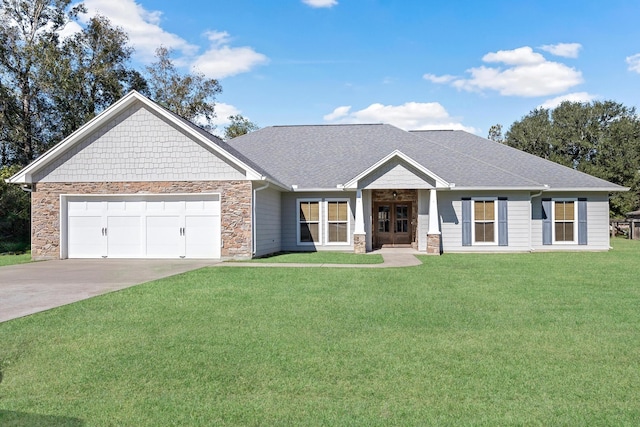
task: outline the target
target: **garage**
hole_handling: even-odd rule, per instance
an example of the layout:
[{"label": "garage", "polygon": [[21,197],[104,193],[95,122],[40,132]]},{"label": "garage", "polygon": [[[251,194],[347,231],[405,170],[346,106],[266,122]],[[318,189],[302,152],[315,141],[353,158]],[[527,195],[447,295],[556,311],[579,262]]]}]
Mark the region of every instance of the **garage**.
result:
[{"label": "garage", "polygon": [[61,238],[61,258],[198,258],[215,259],[220,258],[221,239],[220,226],[220,194],[169,195],[61,195]]}]

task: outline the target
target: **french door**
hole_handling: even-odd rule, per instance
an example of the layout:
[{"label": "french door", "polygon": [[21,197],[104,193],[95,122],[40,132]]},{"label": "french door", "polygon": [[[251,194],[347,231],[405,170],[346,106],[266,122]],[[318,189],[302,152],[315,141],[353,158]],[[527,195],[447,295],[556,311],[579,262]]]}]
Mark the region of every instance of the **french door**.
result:
[{"label": "french door", "polygon": [[411,202],[379,202],[374,204],[374,210],[373,214],[374,222],[374,247],[393,247],[410,245],[412,240],[412,229],[411,225],[412,207]]}]

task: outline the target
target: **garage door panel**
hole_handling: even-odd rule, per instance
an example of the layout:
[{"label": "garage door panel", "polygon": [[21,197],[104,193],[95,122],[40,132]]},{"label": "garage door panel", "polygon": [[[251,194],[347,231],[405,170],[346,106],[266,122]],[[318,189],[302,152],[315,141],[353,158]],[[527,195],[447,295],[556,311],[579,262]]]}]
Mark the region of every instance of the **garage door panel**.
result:
[{"label": "garage door panel", "polygon": [[187,216],[185,219],[185,255],[189,258],[220,258],[220,242],[219,217],[213,216]]},{"label": "garage door panel", "polygon": [[98,258],[107,254],[104,245],[104,238],[102,234],[102,216],[70,216],[68,222],[69,231],[68,236],[68,256],[74,258]]},{"label": "garage door panel", "polygon": [[105,256],[112,258],[175,258],[179,257],[202,258],[220,258],[220,195],[151,195],[117,196],[68,196],[66,205],[67,213],[67,255],[72,258],[95,258]]},{"label": "garage door panel", "polygon": [[148,257],[155,258],[176,258],[182,255],[180,228],[180,216],[148,216],[146,222],[146,253]]},{"label": "garage door panel", "polygon": [[141,218],[138,216],[109,216],[107,219],[107,248],[108,256],[113,258],[124,257],[140,257],[144,255],[143,251],[141,235],[142,228],[141,225]]}]

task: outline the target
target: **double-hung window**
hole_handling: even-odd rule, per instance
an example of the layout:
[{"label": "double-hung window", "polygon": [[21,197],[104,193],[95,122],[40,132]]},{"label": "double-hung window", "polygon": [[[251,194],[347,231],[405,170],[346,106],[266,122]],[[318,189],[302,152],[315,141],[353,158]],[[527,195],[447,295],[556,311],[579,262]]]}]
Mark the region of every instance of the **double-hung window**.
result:
[{"label": "double-hung window", "polygon": [[321,228],[320,213],[321,201],[318,199],[302,199],[298,201],[298,241],[302,244],[317,244],[321,243]]},{"label": "double-hung window", "polygon": [[555,200],[554,203],[553,219],[554,223],[554,240],[557,242],[575,242],[576,231],[576,202],[573,200]]},{"label": "double-hung window", "polygon": [[327,244],[338,243],[349,243],[349,218],[348,199],[340,199],[338,200],[327,200],[327,228]]},{"label": "double-hung window", "polygon": [[494,199],[490,200],[474,200],[474,216],[473,220],[474,226],[474,243],[496,243],[496,232],[497,228],[496,223],[496,202]]}]

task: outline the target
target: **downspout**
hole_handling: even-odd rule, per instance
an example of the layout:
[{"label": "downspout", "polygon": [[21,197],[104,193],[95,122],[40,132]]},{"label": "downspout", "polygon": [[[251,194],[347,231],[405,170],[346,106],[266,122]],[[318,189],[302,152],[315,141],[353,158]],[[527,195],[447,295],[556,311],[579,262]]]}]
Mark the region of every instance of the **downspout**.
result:
[{"label": "downspout", "polygon": [[[533,226],[532,217],[532,200],[533,198],[541,196],[544,191],[545,190],[542,190],[538,192],[538,193],[530,195],[529,214],[529,222],[530,226],[529,235],[529,240],[530,252],[534,252],[534,250],[532,246],[532,230],[533,232],[532,224]],[[549,187],[546,184],[545,187]]]},{"label": "downspout", "polygon": [[31,184],[24,184],[19,187],[23,190],[23,191],[31,193],[33,192],[33,185]]},{"label": "downspout", "polygon": [[252,257],[254,257],[256,253],[257,248],[256,235],[257,235],[256,230],[257,223],[256,218],[256,202],[257,192],[268,188],[270,184],[267,182],[264,186],[257,188],[253,189],[252,212]]}]

